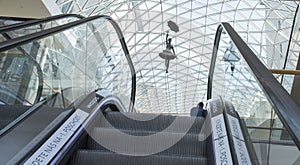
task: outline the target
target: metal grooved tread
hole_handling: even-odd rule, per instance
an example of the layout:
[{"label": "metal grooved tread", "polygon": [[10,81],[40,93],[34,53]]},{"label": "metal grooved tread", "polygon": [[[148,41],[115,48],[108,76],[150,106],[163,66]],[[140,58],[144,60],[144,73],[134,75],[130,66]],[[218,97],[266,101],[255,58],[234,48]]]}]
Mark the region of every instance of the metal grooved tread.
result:
[{"label": "metal grooved tread", "polygon": [[[200,131],[205,119],[201,117],[180,117],[164,115],[160,115],[156,116],[152,114],[124,114],[117,112],[110,112],[105,115],[105,119],[101,118],[100,124],[91,129],[85,149],[78,149],[70,161],[70,164],[83,164],[95,165],[100,164],[109,165],[113,164],[116,165],[120,164],[124,165],[141,164],[150,165],[187,164],[191,165],[196,164],[209,164],[207,152],[212,147],[207,147],[207,140],[200,140],[199,136],[206,136]],[[107,144],[119,147],[118,148],[116,153],[113,149],[108,149]],[[128,137],[139,137],[134,140],[125,141],[124,134]],[[157,148],[170,145],[170,146],[156,152],[150,153]],[[164,130],[176,121],[178,123],[174,125],[172,129]],[[153,141],[148,141],[143,139],[152,139],[148,136],[151,136]]]}]

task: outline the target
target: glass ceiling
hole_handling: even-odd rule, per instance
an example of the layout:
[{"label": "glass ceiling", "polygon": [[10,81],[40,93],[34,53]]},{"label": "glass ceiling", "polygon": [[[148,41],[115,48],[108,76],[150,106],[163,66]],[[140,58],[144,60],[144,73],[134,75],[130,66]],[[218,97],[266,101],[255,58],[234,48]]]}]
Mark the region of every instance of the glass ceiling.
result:
[{"label": "glass ceiling", "polygon": [[[206,100],[207,81],[210,62],[216,29],[220,22],[229,22],[268,68],[282,69],[288,54],[287,69],[295,69],[299,53],[299,43],[293,40],[293,48],[287,53],[288,41],[290,37],[294,17],[298,2],[292,1],[268,0],[165,0],[127,0],[123,1],[119,0],[57,0],[56,3],[59,7],[62,13],[74,13],[86,16],[105,14],[110,16],[118,23],[122,30],[134,64],[137,76],[136,110],[143,112],[180,113],[189,113],[191,108],[199,102]],[[157,55],[166,48],[165,42],[166,32],[170,29],[167,25],[167,21],[174,21],[179,27],[179,32],[170,31],[170,35],[173,39],[173,45],[178,58],[170,61],[169,73],[165,73],[165,61]],[[292,81],[286,81],[287,88],[289,91]],[[244,80],[235,79],[238,81],[248,81]]]}]

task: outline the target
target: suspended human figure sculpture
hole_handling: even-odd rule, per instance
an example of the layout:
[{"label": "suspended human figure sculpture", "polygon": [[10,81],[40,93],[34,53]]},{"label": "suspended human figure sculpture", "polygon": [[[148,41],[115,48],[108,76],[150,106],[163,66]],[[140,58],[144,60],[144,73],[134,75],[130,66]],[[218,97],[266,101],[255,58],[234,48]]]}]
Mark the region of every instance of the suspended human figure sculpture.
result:
[{"label": "suspended human figure sculpture", "polygon": [[171,45],[172,39],[173,38],[169,38],[168,32],[167,30],[166,41],[166,49],[162,51],[164,52],[159,53],[159,56],[164,59],[165,59],[166,73],[168,73],[168,71],[170,60],[172,60],[178,57],[175,54],[174,48],[172,44]]},{"label": "suspended human figure sculpture", "polygon": [[[171,44],[172,40],[172,38],[169,38],[169,31],[167,31],[166,38],[166,49],[162,51],[164,52],[159,53],[159,56],[164,59],[165,59],[166,73],[168,73],[168,71],[170,60],[172,60],[178,57],[176,56],[173,45]],[[169,20],[168,25],[172,31],[178,32],[179,31],[178,27],[174,22],[170,21]]]}]

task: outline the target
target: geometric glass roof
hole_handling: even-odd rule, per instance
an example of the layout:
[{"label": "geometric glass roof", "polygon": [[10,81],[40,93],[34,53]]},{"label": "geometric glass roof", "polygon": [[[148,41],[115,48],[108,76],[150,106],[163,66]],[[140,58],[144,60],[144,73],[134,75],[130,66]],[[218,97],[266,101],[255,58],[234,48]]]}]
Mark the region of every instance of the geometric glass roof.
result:
[{"label": "geometric glass roof", "polygon": [[[286,58],[287,57],[286,69],[295,69],[299,53],[299,47],[298,42],[292,42],[292,48],[287,54],[288,44],[292,28],[293,21],[298,2],[292,1],[266,0],[253,0],[249,1],[241,0],[150,0],[106,0],[102,1],[98,0],[57,0],[56,3],[62,13],[69,13],[80,14],[84,16],[99,15],[107,15],[112,17],[119,25],[124,35],[135,69],[137,77],[136,110],[143,112],[180,113],[189,113],[191,108],[196,105],[199,101],[206,101],[206,95],[208,74],[216,30],[220,22],[229,22],[264,64],[268,68],[283,69]],[[176,23],[179,28],[179,32],[170,31],[169,35],[173,39],[172,43],[178,58],[170,61],[169,73],[165,73],[165,61],[157,55],[166,48],[165,42],[166,32],[170,29],[167,25],[168,20]],[[289,91],[292,84],[291,80],[284,83]],[[247,81],[237,79],[235,81]]]}]

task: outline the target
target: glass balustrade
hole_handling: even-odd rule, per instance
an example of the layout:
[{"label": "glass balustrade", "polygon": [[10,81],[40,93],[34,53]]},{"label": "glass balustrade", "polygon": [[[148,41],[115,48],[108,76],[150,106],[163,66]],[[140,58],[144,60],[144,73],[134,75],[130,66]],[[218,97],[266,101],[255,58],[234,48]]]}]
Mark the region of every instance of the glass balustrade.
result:
[{"label": "glass balustrade", "polygon": [[[45,18],[44,19],[44,20],[49,19],[49,21],[45,22],[37,23],[29,25],[25,27],[19,28],[11,28],[12,23],[10,23],[11,21],[7,22],[9,23],[4,23],[8,21],[6,20],[7,21],[2,21],[3,24],[7,25],[0,28],[0,34],[1,32],[0,38],[0,42],[8,40],[8,39],[20,37],[25,35],[30,34],[55,27],[61,25],[62,25],[81,19],[81,18],[74,15],[70,15],[62,16],[58,15],[60,16],[56,16]],[[23,23],[28,23],[26,22],[16,22],[18,23],[14,23],[14,26],[20,25]],[[38,19],[37,19],[35,20],[31,20],[28,22],[39,21]]]},{"label": "glass balustrade", "polygon": [[261,88],[256,78],[241,54],[224,30],[221,34],[214,72],[212,84],[212,98],[216,98],[219,95],[228,100],[233,104],[236,110],[245,123],[252,141],[258,158],[261,164],[294,164],[300,155],[297,147],[275,112],[272,104],[268,99],[268,97]]},{"label": "glass balustrade", "polygon": [[[27,104],[31,105],[35,103],[35,100],[40,100],[56,93],[63,93],[64,105],[59,105],[65,107],[81,96],[99,88],[104,88],[121,98],[125,106],[129,108],[132,85],[132,78],[130,69],[118,34],[112,24],[107,19],[99,18],[88,22],[45,37],[41,39],[35,40],[11,49],[0,52],[1,60],[0,65],[1,77],[0,88],[2,92],[1,99],[4,104]],[[39,97],[38,93],[41,87],[42,91]],[[7,95],[11,96],[9,100],[5,99]]]}]

